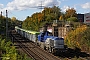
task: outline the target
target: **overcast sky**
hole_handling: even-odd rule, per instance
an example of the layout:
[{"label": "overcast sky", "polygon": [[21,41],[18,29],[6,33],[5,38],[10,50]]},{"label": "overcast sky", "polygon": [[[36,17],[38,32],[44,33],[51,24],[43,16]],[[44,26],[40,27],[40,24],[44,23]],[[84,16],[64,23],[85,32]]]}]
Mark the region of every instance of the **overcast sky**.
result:
[{"label": "overcast sky", "polygon": [[90,0],[1,0],[0,3],[0,11],[2,11],[4,16],[5,16],[5,11],[8,10],[8,17],[16,17],[17,19],[24,20],[27,16],[31,16],[32,14],[36,12],[40,12],[42,10],[37,8],[39,7],[37,6],[41,6],[41,2],[43,6],[45,6],[49,7],[55,5],[60,7],[63,13],[64,12],[67,10],[65,9],[72,8],[76,9],[77,13],[86,13],[90,12]]}]

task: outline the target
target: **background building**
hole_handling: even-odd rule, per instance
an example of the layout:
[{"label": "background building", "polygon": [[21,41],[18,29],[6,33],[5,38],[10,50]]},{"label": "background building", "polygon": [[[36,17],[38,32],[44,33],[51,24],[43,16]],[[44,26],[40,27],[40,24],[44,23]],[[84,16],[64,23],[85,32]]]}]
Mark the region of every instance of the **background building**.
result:
[{"label": "background building", "polygon": [[84,22],[84,14],[77,14],[77,18],[79,22]]}]

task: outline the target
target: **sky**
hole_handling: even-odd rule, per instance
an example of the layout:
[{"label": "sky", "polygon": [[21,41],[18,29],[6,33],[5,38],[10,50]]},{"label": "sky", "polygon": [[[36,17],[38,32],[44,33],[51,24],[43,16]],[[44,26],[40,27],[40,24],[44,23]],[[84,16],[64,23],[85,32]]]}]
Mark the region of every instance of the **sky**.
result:
[{"label": "sky", "polygon": [[90,0],[1,0],[0,3],[0,13],[2,10],[2,13],[5,17],[6,13],[5,13],[7,9],[8,13],[8,17],[12,18],[10,17],[16,17],[17,19],[22,21],[26,19],[25,18],[28,16],[32,16],[31,15],[36,12],[40,12],[43,10],[39,9],[39,5],[40,7],[41,5],[45,7],[51,7],[55,5],[55,6],[59,6],[59,8],[60,8],[62,12],[64,12],[69,8],[74,8],[75,9],[77,13],[86,14],[84,13],[89,13],[90,11]]}]

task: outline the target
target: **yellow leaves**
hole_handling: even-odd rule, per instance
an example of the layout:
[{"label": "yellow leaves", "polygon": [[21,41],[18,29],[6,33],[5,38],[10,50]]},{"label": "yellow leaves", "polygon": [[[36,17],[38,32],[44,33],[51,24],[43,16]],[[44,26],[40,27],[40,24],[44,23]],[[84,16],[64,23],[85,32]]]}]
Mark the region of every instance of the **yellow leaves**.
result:
[{"label": "yellow leaves", "polygon": [[65,17],[68,18],[72,17],[76,17],[76,10],[74,8],[70,8],[67,10],[66,11]]},{"label": "yellow leaves", "polygon": [[84,32],[87,28],[87,26],[85,25],[83,25],[77,28],[73,31],[71,33],[75,35],[79,35],[77,34]]},{"label": "yellow leaves", "polygon": [[38,15],[38,21],[39,23],[42,19],[43,21],[43,16],[40,12]]},{"label": "yellow leaves", "polygon": [[84,32],[87,28],[87,26],[85,25],[83,25],[76,28],[76,29],[71,31],[67,36],[66,34],[65,41],[67,40],[67,44],[70,46],[75,46],[81,48],[79,41],[81,39],[81,35],[80,34]]},{"label": "yellow leaves", "polygon": [[59,20],[63,20],[63,16],[60,16]]},{"label": "yellow leaves", "polygon": [[12,17],[11,20],[14,21],[16,20],[16,17]]},{"label": "yellow leaves", "polygon": [[78,43],[80,42],[76,42],[77,47],[81,48],[80,44]]},{"label": "yellow leaves", "polygon": [[87,26],[85,25],[82,26],[77,28],[76,30],[77,34],[80,33],[84,32],[87,28]]}]

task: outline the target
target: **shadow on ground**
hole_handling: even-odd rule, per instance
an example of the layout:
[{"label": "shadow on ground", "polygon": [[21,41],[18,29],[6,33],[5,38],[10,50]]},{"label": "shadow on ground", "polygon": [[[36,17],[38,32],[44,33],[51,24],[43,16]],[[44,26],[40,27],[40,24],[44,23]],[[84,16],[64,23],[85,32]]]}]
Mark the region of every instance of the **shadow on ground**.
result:
[{"label": "shadow on ground", "polygon": [[82,51],[78,48],[73,49],[69,48],[68,48],[66,52],[61,52],[57,54],[53,54],[55,55],[63,58],[71,58],[78,57],[76,58],[83,57],[83,58],[86,57],[90,57],[90,54],[84,53],[86,52],[80,52]]}]

